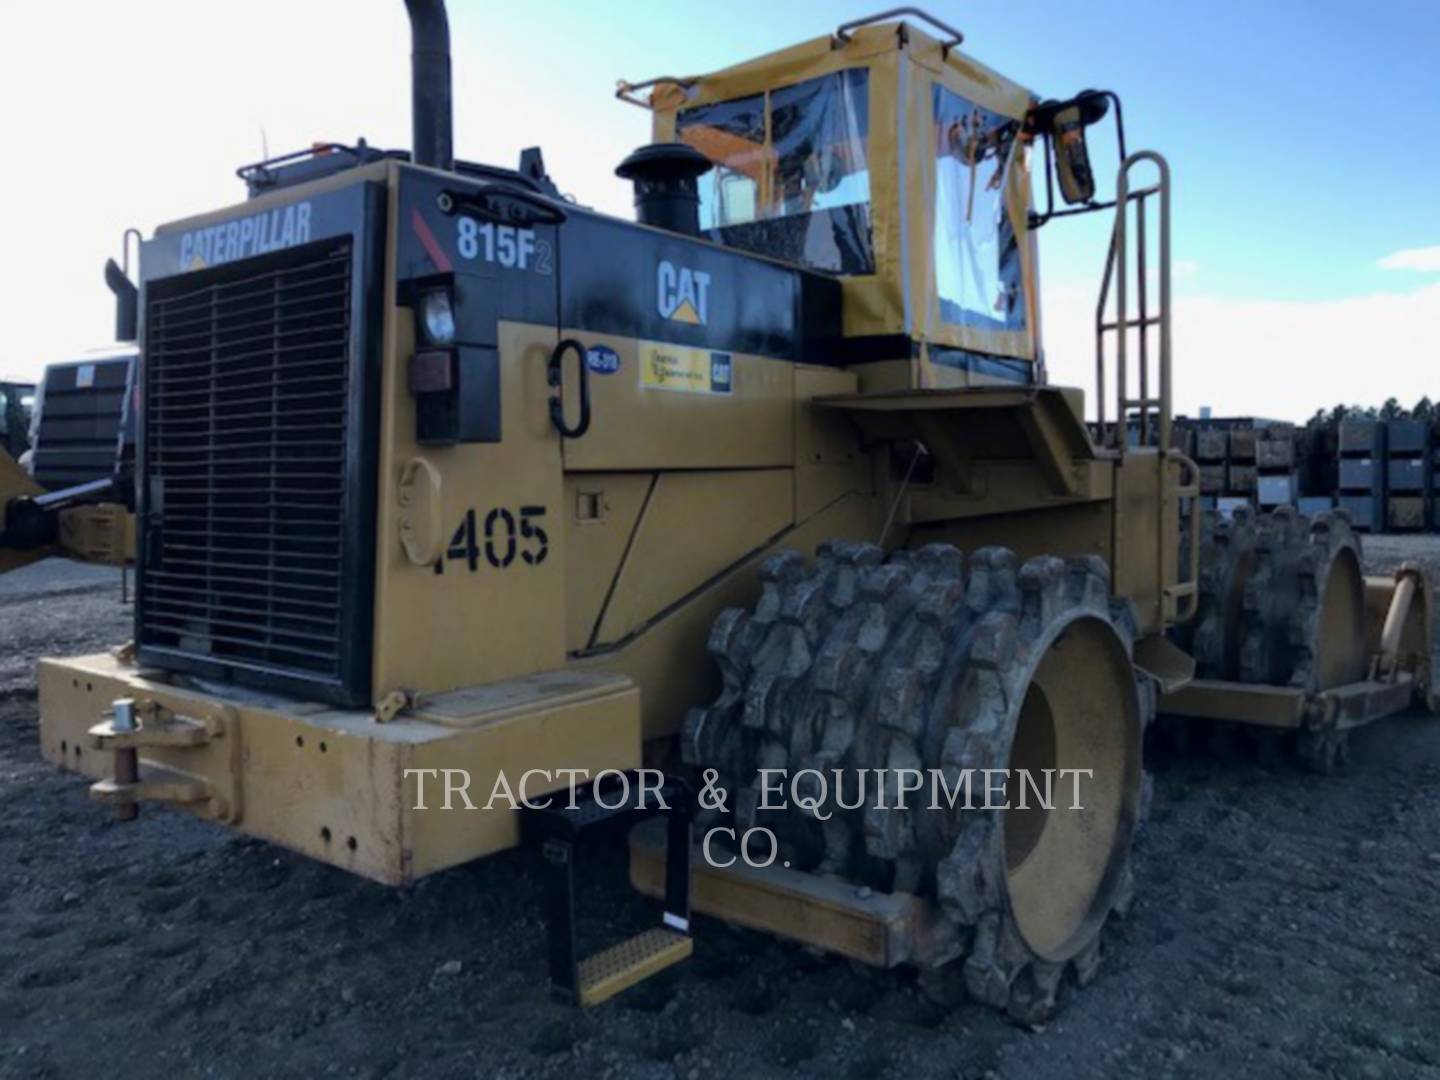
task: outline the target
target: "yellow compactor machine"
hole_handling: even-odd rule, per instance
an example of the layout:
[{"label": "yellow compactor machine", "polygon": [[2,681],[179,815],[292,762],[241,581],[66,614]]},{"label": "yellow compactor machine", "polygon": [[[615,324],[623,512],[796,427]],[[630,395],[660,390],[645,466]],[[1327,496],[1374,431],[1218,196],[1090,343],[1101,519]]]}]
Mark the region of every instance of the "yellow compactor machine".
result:
[{"label": "yellow compactor machine", "polygon": [[[47,759],[95,777],[94,796],[132,817],[140,803],[170,804],[380,882],[400,884],[537,838],[553,873],[551,970],[556,983],[590,1004],[689,953],[691,908],[872,964],[960,974],[971,995],[1028,1022],[1047,1016],[1067,982],[1093,977],[1105,920],[1129,899],[1131,846],[1147,802],[1142,743],[1155,709],[1290,732],[1311,762],[1333,765],[1347,729],[1432,694],[1431,591],[1418,571],[1364,580],[1357,539],[1341,516],[1221,521],[1201,513],[1194,465],[1171,446],[1170,175],[1160,154],[1125,151],[1118,98],[1101,92],[1044,100],[963,54],[958,31],[907,8],[710,75],[621,85],[620,96],[653,112],[654,143],[625,159],[640,221],[609,218],[561,196],[535,151],[511,171],[453,157],[448,33],[441,3],[412,0],[414,153],[331,145],[243,168],[248,200],[158,228],[141,254],[137,600],[134,644],[106,654],[40,663],[41,738]],[[570,927],[574,844],[604,811],[589,787],[575,810],[520,810],[488,800],[501,783],[542,795],[573,778],[649,764],[673,776],[632,809],[672,796],[669,834],[641,825],[631,835],[632,880],[668,903],[662,926],[589,960],[578,960]],[[1096,315],[1098,425],[1086,426],[1082,393],[1048,384],[1040,328],[1036,230],[1083,211],[1114,219]],[[908,777],[1008,769],[1088,771],[1082,809],[904,808]],[[1097,196],[1086,135],[1114,123],[1122,152],[1114,196]],[[809,796],[869,778],[877,798],[831,813]],[[751,867],[722,841],[762,827],[776,859]],[[727,792],[691,821],[684,777]],[[783,809],[766,788],[788,776]]]}]

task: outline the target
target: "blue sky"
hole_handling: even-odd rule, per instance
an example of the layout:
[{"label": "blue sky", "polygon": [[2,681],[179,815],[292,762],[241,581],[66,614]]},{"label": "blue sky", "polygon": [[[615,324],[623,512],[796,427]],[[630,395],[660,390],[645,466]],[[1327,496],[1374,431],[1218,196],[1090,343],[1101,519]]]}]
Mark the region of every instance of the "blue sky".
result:
[{"label": "blue sky", "polygon": [[1073,5],[1063,14],[1039,2],[1003,6],[1046,27],[1023,42],[1004,34],[997,5],[980,5],[971,17],[976,49],[992,49],[996,63],[1043,93],[1096,82],[1122,94],[1131,142],[1165,151],[1175,171],[1176,255],[1199,265],[1201,273],[1180,285],[1222,296],[1323,299],[1405,284],[1376,261],[1397,249],[1440,243],[1440,212],[1435,197],[1440,175],[1440,144],[1425,134],[1440,127],[1440,5],[1430,0],[1385,0],[1370,4],[1258,0],[1207,4],[1105,2]]},{"label": "blue sky", "polygon": [[[1381,0],[1365,5],[1289,0],[1196,4],[1127,0],[929,1],[932,11],[966,31],[965,51],[1043,95],[1063,95],[1091,86],[1117,90],[1124,99],[1130,146],[1162,149],[1175,169],[1177,407],[1300,417],[1327,403],[1440,395],[1440,156],[1440,2]],[[331,139],[408,146],[408,31],[401,0],[254,0],[243,10],[176,0],[47,4],[0,0],[1,144],[25,149],[23,168],[0,170],[0,223],[11,257],[0,261],[0,315],[8,326],[0,372],[24,372],[109,338],[111,310],[99,270],[129,224],[141,228],[243,199],[233,167],[261,156]],[[831,31],[837,23],[886,4],[671,1],[667,4],[451,0],[458,153],[508,165],[524,146],[540,143],[561,186],[592,206],[629,215],[629,191],[611,172],[628,150],[648,139],[648,116],[613,99],[615,79],[703,72]],[[1087,318],[1103,261],[1106,220],[1051,225],[1042,235],[1046,341],[1057,380],[1087,386],[1092,376]],[[1431,270],[1384,269],[1380,260],[1406,251],[1423,253],[1399,260]],[[1109,176],[1109,150],[1097,139],[1095,158]]]},{"label": "blue sky", "polygon": [[[1116,0],[1076,3],[1035,0],[959,4],[936,0],[929,9],[966,32],[966,51],[1044,96],[1060,96],[1091,86],[1117,90],[1124,102],[1131,146],[1161,149],[1175,168],[1176,255],[1202,267],[1206,289],[1217,295],[1319,300],[1404,283],[1376,261],[1395,250],[1440,242],[1440,211],[1433,194],[1440,185],[1440,4],[1432,0],[1384,0],[1364,6],[1332,0],[1187,3]],[[541,4],[565,15],[570,42],[546,44],[553,66],[590,92],[604,92],[616,75],[704,72],[826,31],[840,20],[870,10],[865,4],[742,2],[714,18],[708,5]],[[457,38],[478,43],[496,32],[496,18],[471,5],[456,5]],[[1073,268],[1064,244],[1048,274],[1094,276],[1082,250]]]}]

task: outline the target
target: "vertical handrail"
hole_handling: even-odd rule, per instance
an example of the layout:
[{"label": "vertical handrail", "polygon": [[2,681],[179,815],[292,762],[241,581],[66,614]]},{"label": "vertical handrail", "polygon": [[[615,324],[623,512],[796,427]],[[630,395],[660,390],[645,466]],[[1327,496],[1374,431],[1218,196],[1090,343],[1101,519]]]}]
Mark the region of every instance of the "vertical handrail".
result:
[{"label": "vertical handrail", "polygon": [[[1136,282],[1139,325],[1138,343],[1139,400],[1149,401],[1149,372],[1147,282],[1146,201],[1147,191],[1136,195]],[[1141,406],[1139,420],[1139,445],[1149,446],[1150,422],[1150,411],[1148,406]]]},{"label": "vertical handrail", "polygon": [[1160,369],[1159,375],[1160,383],[1159,437],[1162,450],[1168,452],[1171,447],[1173,417],[1171,369],[1171,237],[1170,176],[1169,165],[1162,155],[1151,151],[1144,151],[1134,157],[1150,159],[1155,165],[1159,174],[1159,207],[1160,313],[1159,331]]},{"label": "vertical handrail", "polygon": [[1113,248],[1116,272],[1116,377],[1117,413],[1116,417],[1118,453],[1123,457],[1127,453],[1129,442],[1128,411],[1128,304],[1129,260],[1128,253],[1129,175],[1130,161],[1123,161],[1117,179],[1116,216]]},{"label": "vertical handrail", "polygon": [[1104,315],[1112,280],[1115,263],[1115,235],[1113,227],[1096,310],[1096,389],[1097,435],[1099,444],[1106,447],[1110,441],[1106,420],[1105,335]]},{"label": "vertical handrail", "polygon": [[[1124,458],[1129,444],[1128,414],[1131,407],[1139,408],[1138,434],[1141,445],[1149,445],[1153,407],[1155,414],[1157,493],[1162,521],[1170,499],[1191,498],[1191,550],[1187,577],[1172,586],[1166,583],[1166,529],[1156,529],[1157,602],[1164,616],[1167,598],[1174,607],[1173,616],[1182,620],[1193,614],[1197,600],[1198,550],[1195,528],[1198,522],[1198,470],[1188,458],[1172,449],[1173,421],[1171,295],[1171,255],[1170,168],[1160,153],[1146,150],[1129,155],[1122,162],[1116,181],[1115,220],[1096,310],[1097,419],[1099,441]],[[1158,305],[1152,310],[1148,278],[1147,199],[1158,196]],[[1114,426],[1107,425],[1105,335],[1112,330],[1116,333],[1114,398],[1116,406]],[[1129,309],[1129,216],[1132,202],[1135,208],[1137,317],[1132,320]],[[1138,329],[1138,397],[1129,397],[1130,329]],[[1142,162],[1154,164],[1158,177],[1153,185],[1132,190],[1131,171]],[[1158,327],[1156,387],[1152,397],[1150,327]],[[1113,322],[1106,321],[1106,309],[1113,286],[1116,304]],[[1173,485],[1166,483],[1173,465],[1181,474]]]}]

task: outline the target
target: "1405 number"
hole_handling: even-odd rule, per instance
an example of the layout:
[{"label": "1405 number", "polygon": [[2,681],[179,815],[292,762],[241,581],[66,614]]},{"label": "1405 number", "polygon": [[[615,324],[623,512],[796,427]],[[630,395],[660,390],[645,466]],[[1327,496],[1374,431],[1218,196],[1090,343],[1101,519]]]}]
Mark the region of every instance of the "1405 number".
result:
[{"label": "1405 number", "polygon": [[454,533],[444,555],[434,563],[434,574],[444,574],[446,561],[461,561],[473,573],[479,569],[481,558],[495,569],[506,569],[516,562],[517,557],[526,565],[539,566],[548,555],[548,535],[538,521],[547,513],[544,507],[531,505],[518,507],[518,513],[503,507],[492,508],[482,518],[476,509],[469,509]]}]

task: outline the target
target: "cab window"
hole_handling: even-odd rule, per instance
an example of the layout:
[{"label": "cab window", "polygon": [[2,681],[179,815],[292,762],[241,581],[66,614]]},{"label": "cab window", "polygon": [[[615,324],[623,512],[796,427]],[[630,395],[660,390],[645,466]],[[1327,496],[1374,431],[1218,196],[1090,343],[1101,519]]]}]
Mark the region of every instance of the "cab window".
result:
[{"label": "cab window", "polygon": [[713,241],[837,274],[874,273],[868,160],[868,72],[853,68],[754,96],[682,110],[677,117],[677,138],[705,154],[717,167],[700,179],[700,225]]},{"label": "cab window", "polygon": [[985,109],[936,84],[933,91],[933,108],[936,172],[933,214],[933,250],[941,320],[946,323],[995,330],[1021,330],[1026,325],[1019,243],[1005,202],[1010,170],[1017,152],[1018,122]]}]

